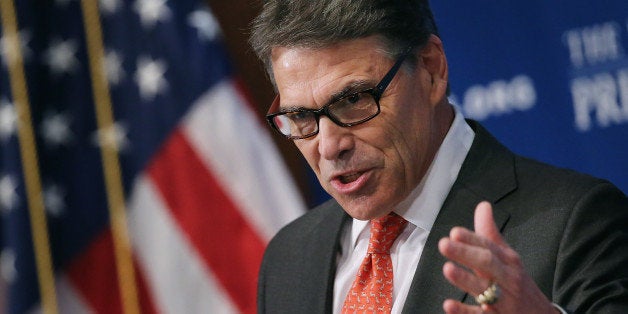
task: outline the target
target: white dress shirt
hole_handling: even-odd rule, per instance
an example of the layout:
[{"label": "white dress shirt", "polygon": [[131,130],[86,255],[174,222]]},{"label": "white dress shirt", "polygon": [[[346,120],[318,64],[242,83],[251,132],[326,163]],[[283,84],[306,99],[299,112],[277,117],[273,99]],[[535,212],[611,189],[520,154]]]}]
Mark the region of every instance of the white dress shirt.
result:
[{"label": "white dress shirt", "polygon": [[[466,123],[459,109],[455,108],[456,114],[453,122],[431,165],[420,183],[403,202],[393,210],[409,222],[395,241],[390,251],[393,268],[393,302],[392,313],[400,313],[403,308],[412,280],[429,233],[444,201],[457,177],[463,162],[471,146],[475,135],[473,131]],[[354,219],[349,223],[344,225],[340,239],[341,250],[338,256],[338,262],[334,285],[334,296],[333,305],[334,313],[340,313],[346,296],[355,278],[358,269],[366,255],[370,234],[370,222]]]}]

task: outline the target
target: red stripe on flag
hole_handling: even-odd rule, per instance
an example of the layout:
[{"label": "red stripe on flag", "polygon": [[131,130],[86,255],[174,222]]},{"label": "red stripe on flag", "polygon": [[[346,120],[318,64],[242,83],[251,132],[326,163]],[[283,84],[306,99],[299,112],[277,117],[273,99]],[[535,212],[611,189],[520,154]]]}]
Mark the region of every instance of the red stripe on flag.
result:
[{"label": "red stripe on flag", "polygon": [[[96,313],[123,313],[115,261],[113,242],[110,231],[107,230],[93,240],[88,248],[84,251],[71,262],[67,270],[68,276],[73,285]],[[134,261],[137,289],[141,313],[157,313],[147,288],[145,279],[136,262]]]},{"label": "red stripe on flag", "polygon": [[206,167],[179,129],[174,132],[148,168],[148,172],[163,197],[176,221],[209,267],[240,310],[245,313],[255,313],[257,276],[265,245],[259,236],[249,224],[223,189],[222,185]]}]

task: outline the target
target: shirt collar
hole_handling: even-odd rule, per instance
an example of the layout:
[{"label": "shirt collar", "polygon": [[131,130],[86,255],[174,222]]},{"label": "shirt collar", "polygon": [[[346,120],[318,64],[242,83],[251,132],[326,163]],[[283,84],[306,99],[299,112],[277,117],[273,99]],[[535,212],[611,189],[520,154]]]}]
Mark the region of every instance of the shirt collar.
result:
[{"label": "shirt collar", "polygon": [[[417,187],[411,192],[409,196],[396,207],[394,211],[412,224],[429,232],[433,225],[437,215],[457,177],[465,158],[471,147],[475,134],[465,121],[460,109],[454,105],[455,115],[454,120],[448,132],[425,175]],[[351,230],[351,239],[354,247],[359,236],[369,226],[369,221],[354,219]]]}]

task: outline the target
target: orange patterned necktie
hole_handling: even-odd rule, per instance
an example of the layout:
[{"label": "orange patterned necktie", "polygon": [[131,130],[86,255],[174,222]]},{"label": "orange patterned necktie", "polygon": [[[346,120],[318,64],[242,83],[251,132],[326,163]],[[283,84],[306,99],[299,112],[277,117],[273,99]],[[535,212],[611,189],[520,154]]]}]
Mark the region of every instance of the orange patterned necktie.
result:
[{"label": "orange patterned necktie", "polygon": [[360,267],[350,290],[347,295],[343,306],[342,313],[390,313],[392,306],[393,278],[393,269],[390,254],[390,249],[393,243],[408,222],[393,212],[383,217],[371,220],[371,232],[367,254]]}]

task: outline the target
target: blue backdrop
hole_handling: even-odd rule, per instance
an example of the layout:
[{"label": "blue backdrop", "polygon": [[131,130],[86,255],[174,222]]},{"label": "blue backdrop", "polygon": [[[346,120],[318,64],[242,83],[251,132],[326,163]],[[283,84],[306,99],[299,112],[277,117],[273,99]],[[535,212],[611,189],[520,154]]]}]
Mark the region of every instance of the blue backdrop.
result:
[{"label": "blue backdrop", "polygon": [[449,59],[452,100],[462,108],[466,116],[480,121],[500,140],[517,153],[559,166],[573,169],[607,179],[619,186],[624,192],[628,192],[628,49],[628,0],[603,1],[578,0],[564,1],[523,0],[519,1],[484,1],[432,1],[432,6]]},{"label": "blue backdrop", "polygon": [[[628,193],[628,0],[592,1],[588,0],[555,1],[533,0],[501,1],[432,0],[431,4],[448,57],[452,95],[451,100],[462,108],[466,117],[478,120],[514,152],[558,166],[570,168],[609,180]],[[330,197],[322,191],[315,204]]]}]

